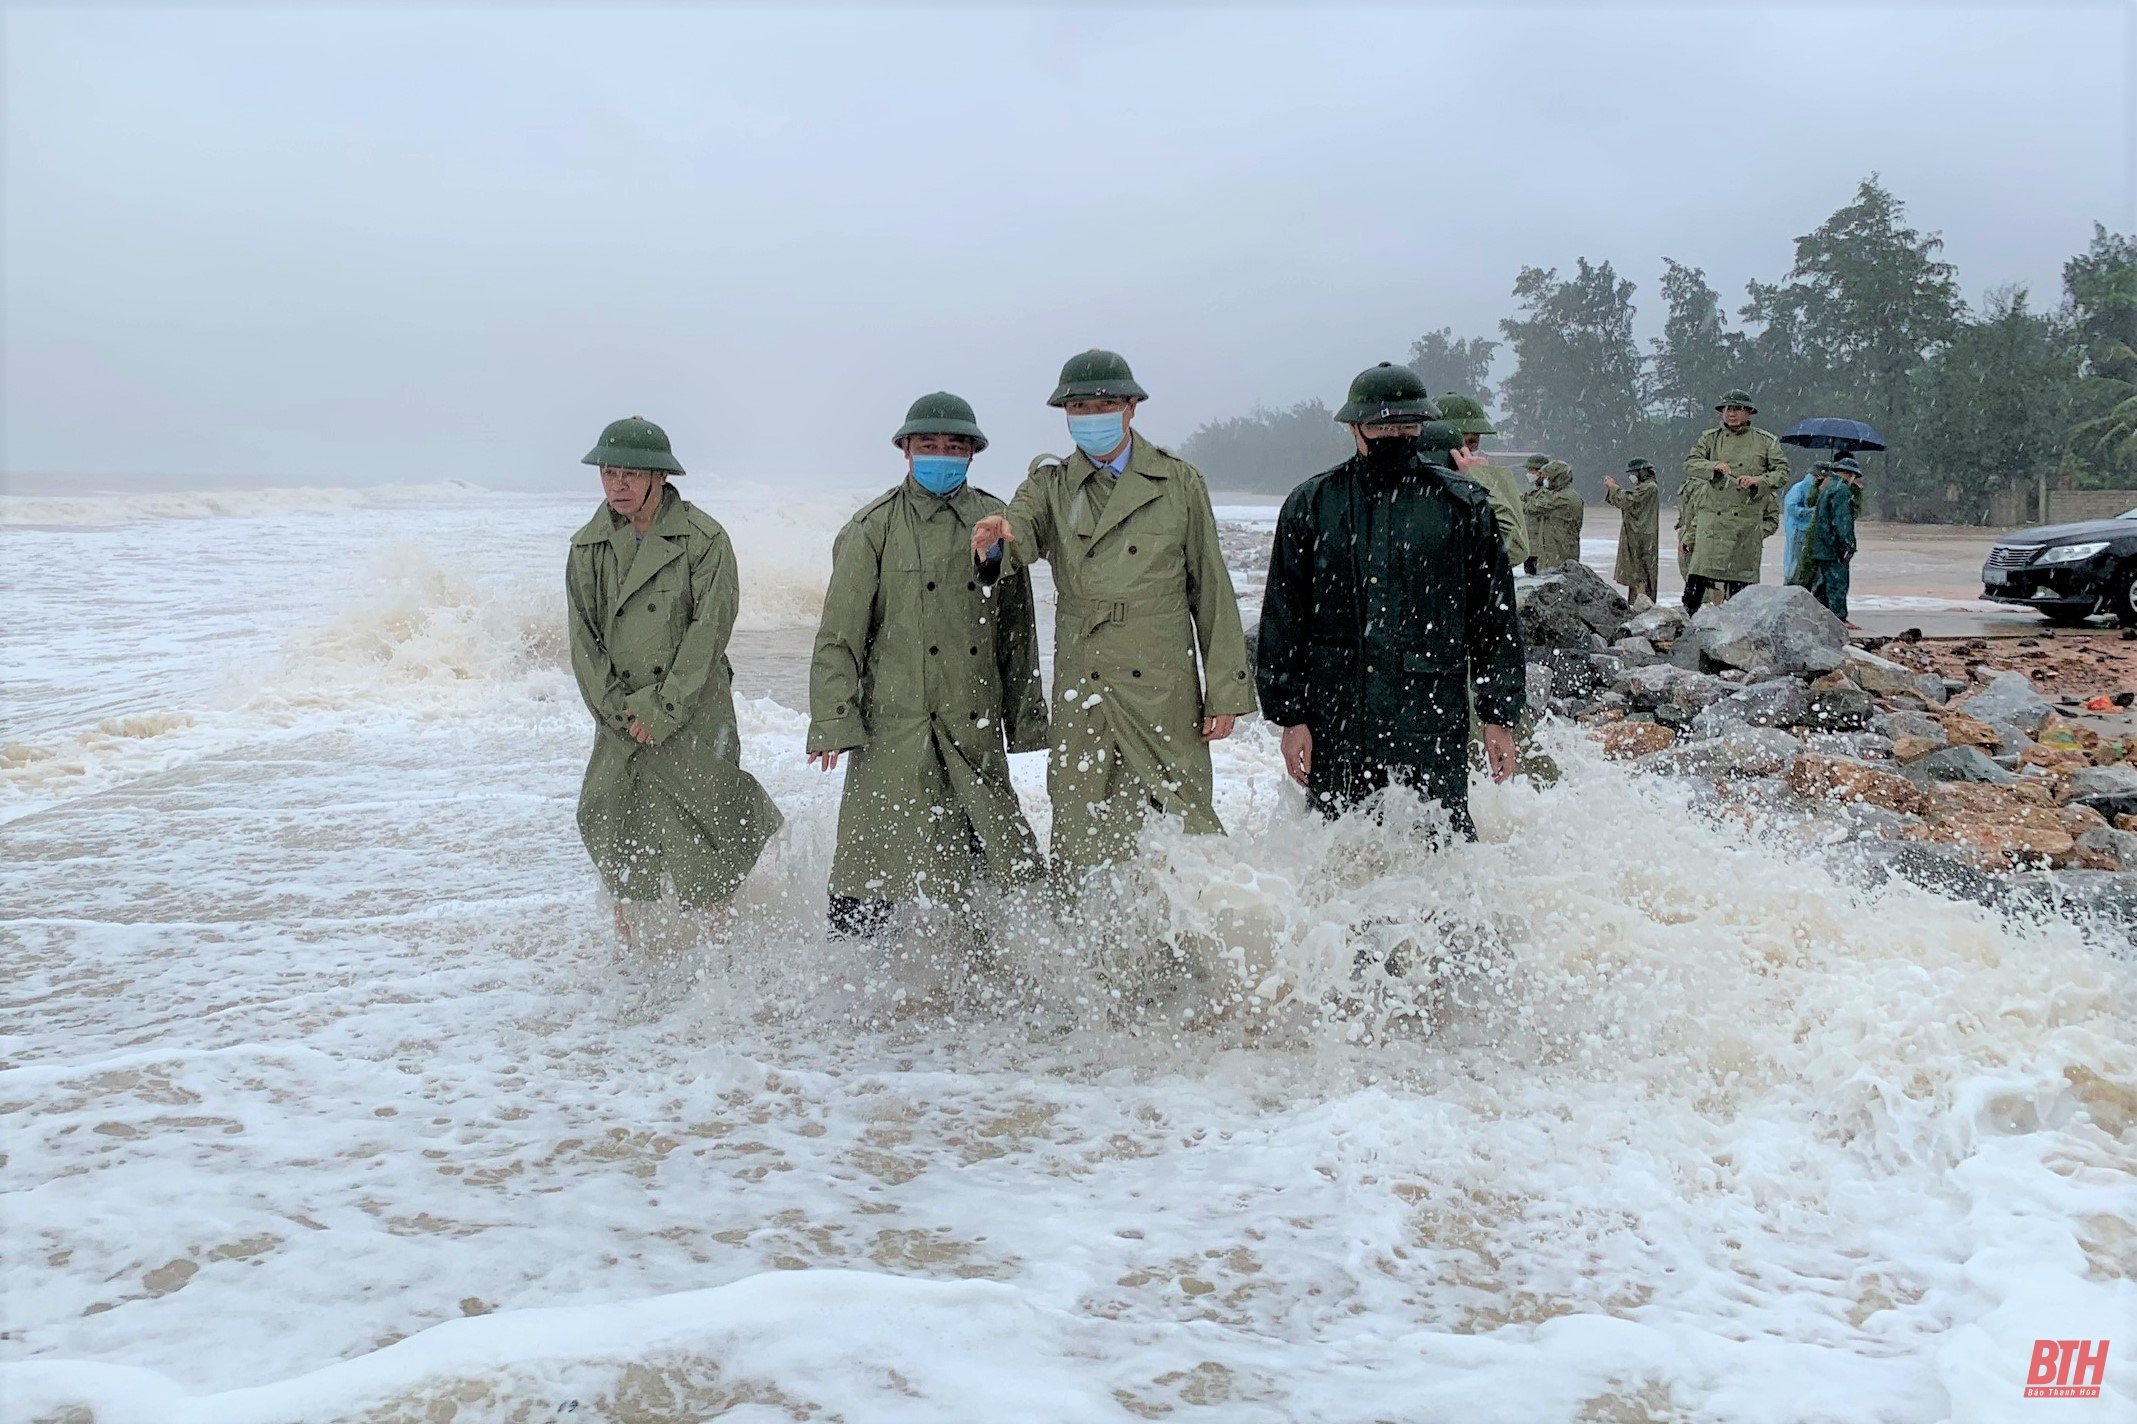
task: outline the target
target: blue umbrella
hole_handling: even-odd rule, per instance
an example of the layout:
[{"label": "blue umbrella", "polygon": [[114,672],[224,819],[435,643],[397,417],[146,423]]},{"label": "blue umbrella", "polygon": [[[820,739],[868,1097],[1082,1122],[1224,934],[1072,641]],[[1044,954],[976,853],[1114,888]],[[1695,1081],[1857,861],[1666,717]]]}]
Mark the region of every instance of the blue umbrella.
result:
[{"label": "blue umbrella", "polygon": [[1849,451],[1884,451],[1886,447],[1883,437],[1867,423],[1850,419],[1821,417],[1802,420],[1780,437],[1780,442],[1801,447]]}]

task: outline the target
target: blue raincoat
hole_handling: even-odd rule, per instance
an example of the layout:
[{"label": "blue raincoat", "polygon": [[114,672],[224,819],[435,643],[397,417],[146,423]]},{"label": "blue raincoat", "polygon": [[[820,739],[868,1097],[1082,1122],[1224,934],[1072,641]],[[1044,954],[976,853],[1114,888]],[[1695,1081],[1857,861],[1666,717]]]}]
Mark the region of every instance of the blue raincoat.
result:
[{"label": "blue raincoat", "polygon": [[1811,528],[1815,511],[1813,496],[1815,479],[1807,476],[1790,486],[1782,499],[1782,528],[1784,543],[1782,566],[1783,582],[1795,582],[1794,576],[1803,543]]}]

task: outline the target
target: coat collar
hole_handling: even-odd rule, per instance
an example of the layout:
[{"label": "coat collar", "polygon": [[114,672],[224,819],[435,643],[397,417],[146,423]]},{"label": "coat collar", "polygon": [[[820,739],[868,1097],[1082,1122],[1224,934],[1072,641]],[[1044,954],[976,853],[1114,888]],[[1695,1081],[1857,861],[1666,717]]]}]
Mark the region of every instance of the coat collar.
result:
[{"label": "coat collar", "polygon": [[572,542],[577,547],[607,542],[617,555],[618,567],[625,571],[616,597],[619,605],[667,564],[685,555],[681,537],[690,528],[689,507],[672,484],[664,490],[662,506],[642,544],[635,537],[631,523],[608,508],[605,502]]},{"label": "coat collar", "polygon": [[920,519],[929,520],[948,514],[967,524],[974,522],[983,514],[976,506],[977,494],[969,479],[949,496],[939,496],[921,487],[908,474],[895,492],[906,501]]},{"label": "coat collar", "polygon": [[1084,481],[1093,478],[1118,479],[1091,537],[1094,542],[1118,526],[1132,513],[1160,497],[1169,474],[1146,441],[1131,431],[1131,452],[1122,473],[1117,477],[1097,466],[1080,448],[1071,456],[1068,471],[1072,486],[1080,487]]}]

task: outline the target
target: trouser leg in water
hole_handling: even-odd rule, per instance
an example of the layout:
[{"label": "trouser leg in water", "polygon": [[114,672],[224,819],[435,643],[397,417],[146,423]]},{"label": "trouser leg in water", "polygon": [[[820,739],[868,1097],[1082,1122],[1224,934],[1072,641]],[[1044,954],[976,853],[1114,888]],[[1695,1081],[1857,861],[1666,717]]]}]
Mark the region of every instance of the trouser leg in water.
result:
[{"label": "trouser leg in water", "polygon": [[1476,840],[1476,831],[1468,802],[1466,756],[1456,755],[1425,765],[1383,762],[1341,752],[1326,756],[1318,745],[1311,760],[1307,789],[1310,801],[1323,816],[1333,820],[1356,808],[1392,784],[1399,783],[1439,802],[1447,810],[1453,832],[1465,840]]},{"label": "trouser leg in water", "polygon": [[1844,623],[1848,621],[1848,599],[1850,588],[1850,565],[1844,560],[1817,560],[1813,581],[1813,591],[1833,614]]}]

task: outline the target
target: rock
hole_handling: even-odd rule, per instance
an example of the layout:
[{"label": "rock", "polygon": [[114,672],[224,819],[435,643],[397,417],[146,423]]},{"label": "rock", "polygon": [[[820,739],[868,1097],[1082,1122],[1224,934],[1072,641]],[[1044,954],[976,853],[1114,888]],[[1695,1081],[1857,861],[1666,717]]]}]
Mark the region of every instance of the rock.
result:
[{"label": "rock", "polygon": [[1845,649],[1843,668],[1858,686],[1874,694],[1912,694],[1915,690],[1916,672],[1900,664],[1854,647]]},{"label": "rock", "polygon": [[2123,816],[2137,816],[2137,769],[2127,765],[2081,767],[2070,772],[2064,784],[2063,797],[2067,801],[2088,807],[2109,821],[2118,824]]},{"label": "rock", "polygon": [[2019,781],[2015,775],[1992,762],[1979,748],[1971,746],[1956,746],[1934,751],[1919,759],[1918,766],[1926,775],[1937,780],[2009,785]]},{"label": "rock", "polygon": [[2058,918],[2102,922],[2124,943],[2137,931],[2137,872],[2072,870],[2049,873],[2028,873],[2007,877],[2001,902],[2022,907],[2039,906]]},{"label": "rock", "polygon": [[1808,801],[1857,801],[1908,814],[1917,814],[1926,806],[1923,794],[1904,776],[1863,762],[1806,751],[1800,756],[1788,773],[1789,788]]},{"label": "rock", "polygon": [[1655,643],[1672,640],[1679,636],[1690,622],[1689,616],[1676,607],[1657,605],[1634,615],[1627,623],[1624,631],[1629,636]]},{"label": "rock", "polygon": [[2085,869],[2137,871],[2137,835],[2127,831],[2102,827],[2085,831],[2076,837],[2075,845]]},{"label": "rock", "polygon": [[2004,820],[1975,820],[1939,827],[1938,838],[1966,849],[1977,866],[1986,870],[1997,870],[2030,863],[2046,862],[2054,865],[2069,860],[2075,852],[2075,838],[2053,823],[2025,817]]},{"label": "rock", "polygon": [[2017,672],[2005,672],[1994,677],[1985,688],[1965,700],[1960,706],[1969,715],[1986,722],[2009,724],[2030,735],[2038,731],[2053,709],[2052,704],[2038,694],[2025,674]]},{"label": "rock", "polygon": [[1526,704],[1538,718],[1543,715],[1550,701],[1551,685],[1551,673],[1548,667],[1538,661],[1529,661],[1525,669],[1525,688]]},{"label": "rock", "polygon": [[1904,733],[1892,740],[1891,755],[1896,762],[1913,763],[1947,746],[1941,737],[1933,738]]},{"label": "rock", "polygon": [[1603,728],[1599,738],[1605,756],[1614,759],[1631,759],[1648,755],[1668,748],[1677,741],[1676,732],[1655,722],[1626,720],[1613,723]]},{"label": "rock", "polygon": [[1717,678],[1665,664],[1632,670],[1619,686],[1635,709],[1655,711],[1669,710],[1680,714],[1686,720],[1711,703],[1726,695],[1730,689]]},{"label": "rock", "polygon": [[1554,648],[1545,652],[1541,661],[1550,671],[1550,689],[1553,697],[1571,700],[1591,697],[1609,682],[1615,669],[1614,663],[1609,671],[1598,670],[1591,652],[1569,648]]},{"label": "rock", "polygon": [[1843,666],[1847,647],[1846,631],[1840,621],[1802,587],[1755,584],[1743,589],[1723,603],[1700,608],[1683,640],[1695,642],[1703,658],[1763,675],[1779,674],[1803,675],[1827,672]]},{"label": "rock", "polygon": [[1767,727],[1737,727],[1701,741],[1685,742],[1642,758],[1639,764],[1664,773],[1708,778],[1769,776],[1784,770],[1800,755],[1800,744],[1786,732]]},{"label": "rock", "polygon": [[1876,709],[1870,694],[1857,687],[1846,686],[1816,690],[1810,693],[1803,724],[1822,730],[1851,730],[1867,726]]},{"label": "rock", "polygon": [[1618,639],[1611,647],[1620,654],[1626,668],[1637,668],[1650,665],[1658,661],[1660,656],[1651,642],[1644,637],[1629,636]]},{"label": "rock", "polygon": [[1871,731],[1852,732],[1810,733],[1804,740],[1805,749],[1828,755],[1847,757],[1858,760],[1877,761],[1890,759],[1894,745],[1890,739]]},{"label": "rock", "polygon": [[1920,673],[1914,679],[1914,692],[1932,705],[1941,705],[1947,702],[1950,692],[1945,679],[1931,673]]},{"label": "rock", "polygon": [[1540,578],[1520,580],[1517,586],[1517,608],[1526,644],[1531,654],[1554,648],[1590,648],[1589,636],[1616,637],[1632,616],[1630,606],[1601,576],[1580,563],[1569,563]]},{"label": "rock", "polygon": [[1888,876],[1895,876],[1944,896],[1987,905],[1997,902],[2002,890],[1995,880],[1974,867],[1959,848],[1932,843],[1901,841],[1863,846],[1860,861],[1873,884]]},{"label": "rock", "polygon": [[1971,685],[1967,679],[1954,677],[1940,677],[1936,679],[1946,692],[1946,700],[1951,696],[1964,691]]},{"label": "rock", "polygon": [[1955,745],[1973,745],[1988,748],[1999,748],[2003,739],[1994,728],[1979,719],[1959,711],[1946,711],[1940,720],[1948,742]]},{"label": "rock", "polygon": [[1930,742],[1933,748],[1948,745],[1950,740],[1941,721],[1920,712],[1900,710],[1873,719],[1871,726],[1897,741],[1905,736]]},{"label": "rock", "polygon": [[1792,678],[1777,678],[1763,681],[1742,688],[1709,704],[1699,711],[1692,724],[1694,734],[1700,736],[1717,735],[1732,726],[1793,726],[1803,721],[1809,705],[1809,695],[1800,682]]}]

